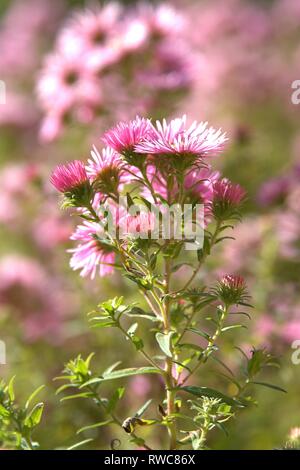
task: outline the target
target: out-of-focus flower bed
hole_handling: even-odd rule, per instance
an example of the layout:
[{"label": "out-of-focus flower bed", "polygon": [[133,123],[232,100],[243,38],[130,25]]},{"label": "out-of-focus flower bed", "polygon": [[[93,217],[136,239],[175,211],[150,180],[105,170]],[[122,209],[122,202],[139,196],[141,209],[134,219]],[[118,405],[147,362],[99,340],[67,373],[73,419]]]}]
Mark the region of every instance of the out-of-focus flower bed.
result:
[{"label": "out-of-focus flower bed", "polygon": [[[101,300],[120,294],[133,301],[136,297],[135,288],[116,273],[111,277],[90,279],[81,278],[69,268],[69,255],[65,252],[75,244],[69,240],[74,228],[72,217],[57,208],[57,197],[48,179],[55,164],[68,160],[87,158],[91,145],[100,143],[100,135],[115,122],[134,118],[137,114],[155,119],[180,113],[187,114],[190,120],[210,120],[227,131],[231,143],[221,164],[224,175],[244,186],[249,194],[244,209],[244,223],[233,231],[235,242],[229,240],[219,249],[217,258],[199,278],[225,272],[243,274],[250,288],[255,306],[247,329],[239,334],[246,350],[265,345],[281,358],[282,368],[269,374],[289,392],[287,396],[275,395],[265,389],[259,390],[260,407],[244,413],[237,427],[232,427],[230,440],[217,433],[211,446],[217,448],[273,448],[283,444],[291,427],[300,426],[299,400],[300,366],[292,363],[293,342],[300,339],[300,303],[299,288],[300,266],[300,161],[299,106],[292,103],[292,83],[299,78],[300,40],[299,28],[300,5],[298,0],[249,1],[243,0],[211,0],[129,5],[109,2],[103,7],[99,3],[35,0],[15,0],[1,5],[0,30],[0,78],[6,85],[6,104],[0,104],[0,241],[0,339],[6,343],[7,365],[0,365],[0,376],[16,375],[21,399],[27,396],[32,388],[45,382],[47,402],[45,418],[40,428],[40,441],[43,449],[72,445],[76,429],[97,420],[95,409],[82,401],[79,407],[74,401],[61,404],[55,393],[56,385],[52,379],[60,373],[63,364],[79,352],[96,351],[104,364],[114,362],[110,336],[88,331],[86,314]],[[159,391],[159,385],[146,377],[132,378],[126,393],[129,407]],[[98,448],[107,448],[116,436],[107,432],[96,434]],[[130,346],[123,348],[124,366],[129,366]]]}]

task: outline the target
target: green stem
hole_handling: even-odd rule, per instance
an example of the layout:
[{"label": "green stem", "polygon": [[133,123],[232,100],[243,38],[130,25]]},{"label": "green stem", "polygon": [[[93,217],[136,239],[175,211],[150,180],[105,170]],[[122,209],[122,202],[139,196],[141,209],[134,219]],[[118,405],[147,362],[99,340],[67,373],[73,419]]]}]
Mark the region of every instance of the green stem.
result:
[{"label": "green stem", "polygon": [[219,319],[218,326],[214,334],[210,339],[206,348],[202,353],[197,364],[191,371],[184,379],[181,383],[181,386],[185,384],[196,371],[197,371],[201,364],[202,364],[206,361],[214,347],[222,331],[223,326],[228,314],[228,308],[224,307],[222,311],[222,313]]},{"label": "green stem", "polygon": [[[165,380],[166,388],[167,410],[167,417],[169,417],[176,412],[175,405],[175,398],[173,373],[173,362],[171,357],[167,357],[165,365],[166,378]],[[163,310],[164,328],[165,334],[169,334],[171,330],[170,319],[170,298],[166,296],[165,303],[165,307]],[[170,441],[170,450],[173,450],[177,448],[177,438],[176,423],[174,419],[175,418],[171,418],[168,426]],[[165,294],[168,294],[170,290],[171,266],[171,261],[168,257],[165,262],[165,277],[166,281],[165,290]],[[171,350],[172,353],[172,347]]]}]

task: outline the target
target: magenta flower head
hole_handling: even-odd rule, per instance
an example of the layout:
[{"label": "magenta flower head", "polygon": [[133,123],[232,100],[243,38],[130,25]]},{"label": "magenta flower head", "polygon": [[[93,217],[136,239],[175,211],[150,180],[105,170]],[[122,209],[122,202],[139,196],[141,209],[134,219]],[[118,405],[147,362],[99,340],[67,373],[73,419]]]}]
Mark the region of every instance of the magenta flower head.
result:
[{"label": "magenta flower head", "polygon": [[145,140],[154,136],[154,129],[149,119],[141,118],[137,116],[136,119],[128,122],[121,122],[115,127],[111,129],[104,134],[103,141],[117,152],[125,157],[126,161],[132,164],[138,163],[139,158],[135,149],[136,146]]},{"label": "magenta flower head", "polygon": [[57,190],[64,194],[65,197],[64,206],[86,206],[90,201],[92,194],[91,188],[86,171],[84,163],[78,160],[76,160],[64,165],[57,166],[50,177],[50,181]]},{"label": "magenta flower head", "polygon": [[188,127],[186,121],[186,115],[181,118],[177,118],[168,123],[165,119],[161,122],[157,121],[156,124],[155,135],[147,138],[142,142],[136,145],[135,150],[138,152],[160,157],[177,157],[171,161],[180,170],[184,170],[196,163],[202,163],[204,158],[218,153],[222,150],[227,139],[224,133],[209,126],[207,122],[194,123]]},{"label": "magenta flower head", "polygon": [[246,195],[246,193],[242,187],[238,184],[234,184],[224,177],[223,179],[214,182],[213,186],[214,194],[212,208],[212,212],[217,220],[235,219],[235,218],[239,219],[239,214],[238,209],[240,205],[243,201]]},{"label": "magenta flower head", "polygon": [[230,275],[228,274],[222,277],[215,289],[211,292],[227,306],[231,305],[235,305],[242,304],[240,305],[252,306],[246,303],[250,298],[247,292],[247,288],[243,277],[236,275]]},{"label": "magenta flower head", "polygon": [[88,163],[86,167],[86,172],[94,189],[99,193],[102,199],[108,196],[117,196],[120,186],[126,182],[128,178],[123,168],[123,163],[120,157],[113,149],[108,147],[99,152],[94,145],[91,155],[92,158],[88,160]]}]

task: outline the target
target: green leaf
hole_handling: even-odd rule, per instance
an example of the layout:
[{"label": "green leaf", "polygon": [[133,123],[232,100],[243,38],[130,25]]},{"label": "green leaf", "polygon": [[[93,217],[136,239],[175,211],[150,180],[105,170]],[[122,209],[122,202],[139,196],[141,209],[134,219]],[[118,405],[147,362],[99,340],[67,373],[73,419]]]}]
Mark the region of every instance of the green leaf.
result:
[{"label": "green leaf", "polygon": [[10,416],[10,412],[7,410],[6,409],[3,405],[0,404],[0,416],[4,417],[5,418],[9,416]]},{"label": "green leaf", "polygon": [[142,416],[152,402],[152,399],[149,400],[136,412],[135,417],[139,418],[140,417]]},{"label": "green leaf", "polygon": [[42,385],[40,386],[30,395],[25,404],[25,409],[28,409],[29,406],[33,400],[38,394],[41,390],[45,388],[45,385]]},{"label": "green leaf", "polygon": [[211,338],[209,334],[198,329],[194,328],[188,328],[187,330],[192,332],[204,338],[209,341]]},{"label": "green leaf", "polygon": [[90,438],[91,439],[88,439],[81,441],[80,442],[75,444],[68,448],[66,449],[69,450],[75,450],[75,449],[84,445],[94,440]]},{"label": "green leaf", "polygon": [[182,343],[184,344],[179,344],[178,346],[183,349],[185,349],[194,350],[199,352],[203,352],[203,348],[198,345],[197,345],[190,343]]},{"label": "green leaf", "polygon": [[108,402],[107,406],[106,408],[108,413],[112,413],[115,408],[119,400],[123,397],[125,390],[125,388],[124,387],[120,387],[116,390],[115,390],[112,396]]},{"label": "green leaf", "polygon": [[[112,320],[105,320],[103,321],[97,321],[97,322],[90,325],[90,328],[104,328],[116,326],[116,322]],[[91,321],[95,320],[96,319],[92,319]]]},{"label": "green leaf", "polygon": [[165,334],[158,332],[155,337],[159,345],[161,350],[169,357],[172,357],[172,354],[170,349],[171,347],[171,341],[172,335],[175,333],[172,331],[167,334]]},{"label": "green leaf", "polygon": [[93,429],[107,425],[111,424],[115,421],[111,420],[107,420],[107,421],[97,423],[80,428],[76,433],[77,434],[79,434],[83,432],[88,430]]},{"label": "green leaf", "polygon": [[24,422],[24,423],[27,427],[31,428],[39,424],[42,416],[44,407],[44,403],[37,403],[26,418]]},{"label": "green leaf", "polygon": [[120,361],[118,361],[116,362],[106,369],[103,373],[103,375],[106,375],[110,373],[123,362]]},{"label": "green leaf", "polygon": [[285,393],[287,393],[288,392],[284,389],[276,385],[268,383],[255,381],[252,381],[248,383],[250,384],[254,384],[263,386],[278,391]]},{"label": "green leaf", "polygon": [[96,377],[86,382],[79,387],[81,389],[85,387],[93,384],[100,383],[105,381],[118,379],[120,378],[138,375],[149,374],[160,374],[163,372],[158,369],[159,368],[149,367],[143,367],[139,368],[131,368],[113,371],[109,374],[105,374],[104,373],[102,377]]},{"label": "green leaf", "polygon": [[223,328],[220,330],[223,332],[228,331],[233,329],[242,328],[246,329],[248,328],[244,325],[236,324],[235,325],[231,325]]},{"label": "green leaf", "polygon": [[81,398],[88,398],[94,395],[90,392],[86,392],[84,393],[80,393],[72,395],[67,395],[69,396],[63,397],[60,401],[62,402],[74,399]]},{"label": "green leaf", "polygon": [[15,398],[14,389],[14,381],[16,376],[13,376],[10,380],[8,384],[7,391],[8,389],[8,394],[11,402],[13,402]]},{"label": "green leaf", "polygon": [[107,375],[104,375],[102,380],[106,381],[107,380],[119,379],[119,378],[137,375],[146,374],[161,374],[161,372],[159,369],[152,367],[142,367],[138,368],[131,368],[114,371]]},{"label": "green leaf", "polygon": [[126,315],[130,317],[138,317],[142,319],[147,319],[151,321],[156,322],[160,320],[156,317],[156,316],[149,313],[147,313],[142,309],[138,307],[134,307],[129,310],[123,313]]},{"label": "green leaf", "polygon": [[200,398],[204,396],[211,398],[216,398],[229,405],[234,406],[243,407],[244,405],[239,401],[227,396],[220,392],[214,389],[206,387],[190,386],[185,386],[183,387],[176,387],[175,390],[188,392],[189,393]]}]

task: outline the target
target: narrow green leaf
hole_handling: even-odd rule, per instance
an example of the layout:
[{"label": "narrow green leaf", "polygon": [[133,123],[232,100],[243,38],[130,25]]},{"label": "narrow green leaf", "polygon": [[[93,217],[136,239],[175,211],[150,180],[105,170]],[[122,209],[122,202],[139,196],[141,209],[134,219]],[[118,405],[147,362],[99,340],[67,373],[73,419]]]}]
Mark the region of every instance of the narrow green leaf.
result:
[{"label": "narrow green leaf", "polygon": [[13,376],[10,380],[8,384],[8,394],[11,402],[13,402],[15,398],[14,389],[14,381],[16,376]]},{"label": "narrow green leaf", "polygon": [[93,429],[107,425],[112,424],[113,422],[112,420],[108,420],[106,421],[97,423],[80,428],[76,433],[77,434],[79,434],[83,432],[88,430]]},{"label": "narrow green leaf", "polygon": [[75,450],[75,449],[84,445],[94,440],[91,438],[89,439],[87,439],[75,444],[68,448],[66,449],[69,450]]},{"label": "narrow green leaf", "polygon": [[203,352],[203,348],[198,345],[197,345],[190,343],[185,343],[177,345],[179,347],[183,349],[185,349],[194,350],[199,352]]},{"label": "narrow green leaf", "polygon": [[92,393],[88,392],[84,392],[86,393],[80,393],[72,395],[67,396],[62,398],[60,401],[62,402],[78,398],[88,398],[92,396]]},{"label": "narrow green leaf", "polygon": [[214,389],[206,387],[190,386],[186,386],[182,387],[176,387],[176,390],[180,391],[184,391],[198,397],[206,396],[207,397],[220,399],[223,402],[233,406],[243,407],[244,405],[240,402],[239,401],[227,396],[220,392]]},{"label": "narrow green leaf", "polygon": [[194,328],[188,328],[187,330],[192,332],[200,336],[205,338],[205,339],[209,341],[211,338],[209,334],[198,329]]},{"label": "narrow green leaf", "polygon": [[278,391],[285,393],[287,393],[288,392],[284,389],[276,385],[268,383],[255,381],[252,381],[248,383],[250,384],[254,384],[263,386]]},{"label": "narrow green leaf", "polygon": [[135,417],[139,418],[140,417],[142,416],[152,402],[152,399],[149,400],[136,412]]},{"label": "narrow green leaf", "polygon": [[231,325],[223,328],[222,329],[221,331],[223,332],[228,331],[233,329],[242,328],[246,329],[248,328],[244,325],[236,324],[235,325]]},{"label": "narrow green leaf", "polygon": [[124,387],[120,387],[115,390],[112,396],[108,402],[107,407],[106,406],[108,414],[109,413],[113,412],[119,400],[123,397],[125,390],[125,388]]},{"label": "narrow green leaf", "polygon": [[109,374],[105,375],[103,375],[103,377],[102,381],[112,380],[130,376],[146,374],[161,374],[161,372],[159,369],[152,367],[142,367],[140,368],[131,368],[114,371]]},{"label": "narrow green leaf", "polygon": [[10,414],[8,410],[6,410],[6,408],[2,405],[0,403],[0,416],[3,416],[4,418],[10,416]]},{"label": "narrow green leaf", "polygon": [[41,390],[45,388],[45,385],[42,385],[39,387],[30,395],[25,404],[25,409],[28,409],[29,406],[33,400],[38,394]]},{"label": "narrow green leaf", "polygon": [[123,362],[120,361],[118,361],[116,362],[106,369],[103,373],[103,375],[106,375],[110,373]]},{"label": "narrow green leaf", "polygon": [[43,403],[37,403],[26,418],[24,422],[24,424],[30,428],[34,427],[35,426],[40,423],[41,418],[43,413],[44,405]]}]

